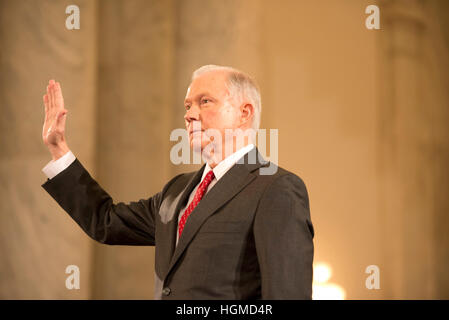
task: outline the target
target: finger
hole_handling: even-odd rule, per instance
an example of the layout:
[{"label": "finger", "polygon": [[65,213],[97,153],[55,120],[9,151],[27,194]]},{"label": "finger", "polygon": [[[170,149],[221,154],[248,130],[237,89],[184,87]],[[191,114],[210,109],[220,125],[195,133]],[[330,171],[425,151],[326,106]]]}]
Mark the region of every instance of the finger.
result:
[{"label": "finger", "polygon": [[51,84],[47,85],[47,94],[48,98],[49,108],[52,109],[51,93]]},{"label": "finger", "polygon": [[48,96],[46,93],[43,97],[43,101],[45,108],[45,114],[47,118],[49,110],[49,105]]},{"label": "finger", "polygon": [[62,109],[64,106],[63,98],[62,93],[62,92],[59,81],[55,85],[55,102],[57,105],[58,109]]},{"label": "finger", "polygon": [[56,108],[55,102],[54,91],[54,83],[53,83],[49,85],[49,93],[50,107],[52,110],[54,112]]},{"label": "finger", "polygon": [[52,78],[49,82],[48,89],[49,98],[50,104],[50,108],[53,109],[54,107],[54,102],[53,89],[55,82]]},{"label": "finger", "polygon": [[48,100],[48,106],[51,107],[50,94],[50,85],[47,85],[46,89],[46,93]]}]

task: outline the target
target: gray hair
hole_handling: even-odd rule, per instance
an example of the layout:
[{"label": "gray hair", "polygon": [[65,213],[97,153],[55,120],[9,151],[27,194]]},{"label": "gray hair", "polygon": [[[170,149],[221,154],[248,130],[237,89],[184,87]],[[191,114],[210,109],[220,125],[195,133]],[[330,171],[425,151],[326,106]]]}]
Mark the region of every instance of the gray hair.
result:
[{"label": "gray hair", "polygon": [[261,117],[261,99],[259,87],[254,79],[246,73],[231,67],[214,65],[205,65],[193,71],[192,77],[192,81],[199,76],[205,73],[213,71],[224,71],[228,72],[227,86],[230,96],[239,98],[239,101],[242,101],[247,98],[254,108],[254,115],[252,123],[252,128],[256,130],[259,129]]}]

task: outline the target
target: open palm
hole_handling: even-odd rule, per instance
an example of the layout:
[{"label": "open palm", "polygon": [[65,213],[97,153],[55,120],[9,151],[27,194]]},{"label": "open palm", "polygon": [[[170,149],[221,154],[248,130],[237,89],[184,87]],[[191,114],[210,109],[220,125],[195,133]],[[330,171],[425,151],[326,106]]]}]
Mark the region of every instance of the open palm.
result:
[{"label": "open palm", "polygon": [[45,119],[43,127],[42,136],[44,144],[48,147],[54,158],[58,158],[68,151],[68,148],[65,139],[65,131],[66,115],[68,111],[64,107],[64,101],[61,88],[59,83],[51,79],[47,88],[47,92],[43,97],[45,108]]}]

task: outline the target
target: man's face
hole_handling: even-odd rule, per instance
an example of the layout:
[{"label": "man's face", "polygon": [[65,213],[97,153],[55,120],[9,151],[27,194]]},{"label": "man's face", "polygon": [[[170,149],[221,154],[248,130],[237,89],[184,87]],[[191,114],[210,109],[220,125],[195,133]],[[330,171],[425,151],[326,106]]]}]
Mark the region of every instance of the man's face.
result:
[{"label": "man's face", "polygon": [[228,99],[229,92],[226,86],[227,73],[224,71],[211,71],[203,74],[194,79],[188,88],[184,104],[186,110],[185,117],[185,124],[189,134],[189,138],[190,146],[193,147],[194,137],[200,137],[198,133],[194,135],[194,123],[196,123],[195,127],[199,127],[197,121],[201,121],[201,151],[210,143],[210,138],[204,134],[205,130],[212,129],[219,130],[224,141],[225,133],[225,129],[237,129],[240,125],[240,112],[238,106],[234,106],[234,99]]}]

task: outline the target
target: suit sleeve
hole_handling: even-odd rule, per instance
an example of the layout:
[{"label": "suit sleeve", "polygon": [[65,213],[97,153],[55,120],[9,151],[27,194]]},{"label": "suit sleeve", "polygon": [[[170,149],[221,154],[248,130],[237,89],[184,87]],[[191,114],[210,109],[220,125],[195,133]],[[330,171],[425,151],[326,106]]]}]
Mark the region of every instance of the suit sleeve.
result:
[{"label": "suit sleeve", "polygon": [[287,174],[277,178],[266,190],[257,209],[254,225],[254,235],[261,276],[262,299],[311,299],[312,295],[313,265],[314,246],[313,242],[314,230],[311,222],[307,190],[302,180],[293,174]]},{"label": "suit sleeve", "polygon": [[114,204],[112,199],[90,175],[77,158],[69,167],[50,180],[46,181],[42,186],[91,238],[103,244],[118,245],[155,245],[155,216],[160,206],[162,192],[150,198],[126,204],[122,202]]}]

